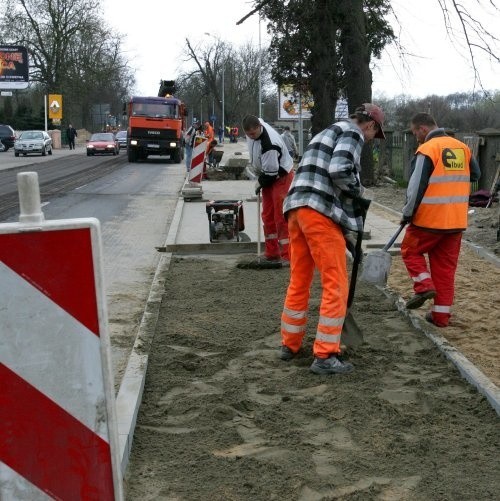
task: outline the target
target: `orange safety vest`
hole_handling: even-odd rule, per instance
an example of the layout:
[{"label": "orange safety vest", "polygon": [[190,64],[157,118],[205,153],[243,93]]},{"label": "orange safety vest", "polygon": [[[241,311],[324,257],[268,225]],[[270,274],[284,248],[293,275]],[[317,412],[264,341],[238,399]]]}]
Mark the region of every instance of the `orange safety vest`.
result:
[{"label": "orange safety vest", "polygon": [[413,224],[420,227],[432,229],[450,230],[454,229],[461,230],[467,228],[467,216],[470,191],[470,168],[471,152],[467,145],[449,136],[442,136],[433,138],[419,146],[416,152],[428,156],[434,164],[434,169],[420,205],[412,219]]}]

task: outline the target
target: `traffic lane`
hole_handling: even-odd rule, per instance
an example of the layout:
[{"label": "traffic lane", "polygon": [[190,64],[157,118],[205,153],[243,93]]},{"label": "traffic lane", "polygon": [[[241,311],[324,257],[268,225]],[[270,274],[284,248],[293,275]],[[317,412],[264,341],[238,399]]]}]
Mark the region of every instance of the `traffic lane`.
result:
[{"label": "traffic lane", "polygon": [[13,148],[11,148],[6,152],[0,152],[0,171],[35,165],[58,159],[65,158],[69,156],[85,154],[86,149],[78,146],[75,150],[63,149],[54,149],[53,154],[44,156],[35,154],[30,154],[26,156],[22,155],[18,157],[15,157]]},{"label": "traffic lane", "polygon": [[[121,158],[121,163],[125,164],[127,160],[125,156],[94,156],[88,157],[83,151],[77,154],[67,155],[59,157],[53,156],[47,160],[45,156],[43,162],[25,162],[17,167],[0,170],[0,195],[14,191],[17,191],[17,174],[21,172],[37,172],[40,184],[50,182],[83,171],[100,164],[115,161]],[[34,160],[39,157],[33,157]]]},{"label": "traffic lane", "polygon": [[[101,221],[103,248],[104,276],[112,351],[112,358],[115,386],[118,390],[142,317],[154,275],[160,256],[155,247],[164,245],[168,231],[185,177],[185,165],[171,163],[157,162],[126,163],[121,169],[81,186],[62,196],[53,198],[42,209],[46,219],[95,217]],[[207,217],[204,213],[199,217]]]},{"label": "traffic lane", "polygon": [[0,221],[8,221],[17,218],[19,213],[19,201],[17,185],[17,174],[21,172],[34,171],[38,173],[42,205],[48,202],[53,198],[69,192],[74,189],[86,184],[126,165],[128,161],[123,157],[111,157],[87,158],[86,155],[77,157],[72,156],[65,159],[60,159],[37,166],[25,166],[18,169],[0,172]]}]

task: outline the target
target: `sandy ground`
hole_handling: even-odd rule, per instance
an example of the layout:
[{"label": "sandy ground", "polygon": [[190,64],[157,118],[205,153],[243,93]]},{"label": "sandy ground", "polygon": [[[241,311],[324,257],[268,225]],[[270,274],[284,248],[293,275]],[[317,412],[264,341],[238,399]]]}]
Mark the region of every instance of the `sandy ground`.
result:
[{"label": "sandy ground", "polygon": [[[429,328],[443,336],[486,374],[496,385],[500,387],[500,269],[489,261],[482,258],[463,243],[456,278],[456,292],[450,325],[445,329],[429,326]],[[471,208],[472,212],[469,216],[469,227],[462,238],[478,245],[500,259],[500,242],[495,241],[498,224],[498,202],[490,208]],[[387,286],[407,300],[413,294],[412,285],[400,256],[394,256]],[[404,202],[404,190],[386,186],[370,190],[374,200],[396,210],[401,210]],[[371,209],[398,223],[397,217],[373,205]],[[415,312],[422,318],[430,307],[430,302]]]},{"label": "sandy ground", "polygon": [[[497,416],[483,397],[459,376],[458,372],[426,337],[408,323],[381,291],[367,284],[359,283],[352,312],[367,341],[358,349],[345,352],[357,370],[348,376],[316,376],[308,371],[320,298],[319,280],[316,276],[311,295],[308,334],[299,357],[288,363],[277,360],[280,316],[289,270],[250,271],[236,268],[236,257],[175,257],[166,278],[166,288],[148,371],[146,386],[126,480],[126,499],[159,500],[430,500],[497,499],[500,488],[500,428]],[[499,270],[464,245],[457,275],[457,292],[452,323],[446,330],[429,326],[459,349],[491,379],[500,385],[499,354]],[[474,210],[465,237],[498,255],[496,236],[499,208]],[[412,286],[400,257],[393,257],[388,289],[409,298]],[[375,201],[400,211],[405,191],[386,186],[372,189]],[[399,219],[383,210],[383,216]],[[424,316],[425,306],[416,312]]]},{"label": "sandy ground", "polygon": [[[500,430],[498,417],[484,398],[471,387],[423,334],[415,330],[381,291],[367,284],[359,284],[353,312],[367,342],[359,348],[346,353],[357,369],[347,376],[317,376],[308,371],[320,297],[317,276],[312,289],[308,333],[301,355],[289,363],[278,360],[280,314],[288,279],[288,269],[257,271],[238,269],[234,257],[173,258],[166,280],[166,289],[150,360],[147,379],[126,480],[127,500],[397,500],[494,500],[500,491]],[[492,332],[482,330],[482,342],[491,341]],[[476,303],[478,318],[485,306]],[[395,261],[392,272],[400,274]]]}]

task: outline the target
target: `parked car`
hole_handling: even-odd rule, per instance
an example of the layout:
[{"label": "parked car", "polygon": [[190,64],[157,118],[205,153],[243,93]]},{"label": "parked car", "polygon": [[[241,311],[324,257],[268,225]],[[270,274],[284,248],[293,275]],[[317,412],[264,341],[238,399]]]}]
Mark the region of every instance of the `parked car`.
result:
[{"label": "parked car", "polygon": [[15,139],[15,133],[12,127],[8,125],[0,124],[0,142],[4,145],[2,151],[6,151],[10,148],[14,147]]},{"label": "parked car", "polygon": [[113,133],[94,133],[87,142],[86,151],[87,149],[87,156],[98,154],[111,154],[115,155],[119,154],[119,144],[115,137]]},{"label": "parked car", "polygon": [[17,158],[21,153],[25,156],[32,153],[37,153],[43,156],[47,154],[52,155],[52,140],[47,132],[39,130],[29,130],[21,133],[21,134],[14,144],[14,153]]},{"label": "parked car", "polygon": [[120,149],[123,148],[127,148],[127,131],[118,131],[115,136],[119,144]]}]

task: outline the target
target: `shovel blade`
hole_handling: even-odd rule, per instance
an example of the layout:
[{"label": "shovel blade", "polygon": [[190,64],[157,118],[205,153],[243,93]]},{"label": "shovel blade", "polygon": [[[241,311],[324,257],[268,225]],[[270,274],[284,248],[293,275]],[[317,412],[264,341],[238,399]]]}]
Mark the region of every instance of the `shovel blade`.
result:
[{"label": "shovel blade", "polygon": [[341,338],[341,343],[342,343],[349,348],[357,348],[362,345],[364,341],[363,334],[357,323],[354,318],[350,310],[346,315],[342,331]]},{"label": "shovel blade", "polygon": [[378,285],[386,285],[391,266],[392,256],[387,252],[382,250],[380,251],[376,251],[369,253],[365,258],[362,273],[360,279],[366,282]]}]

